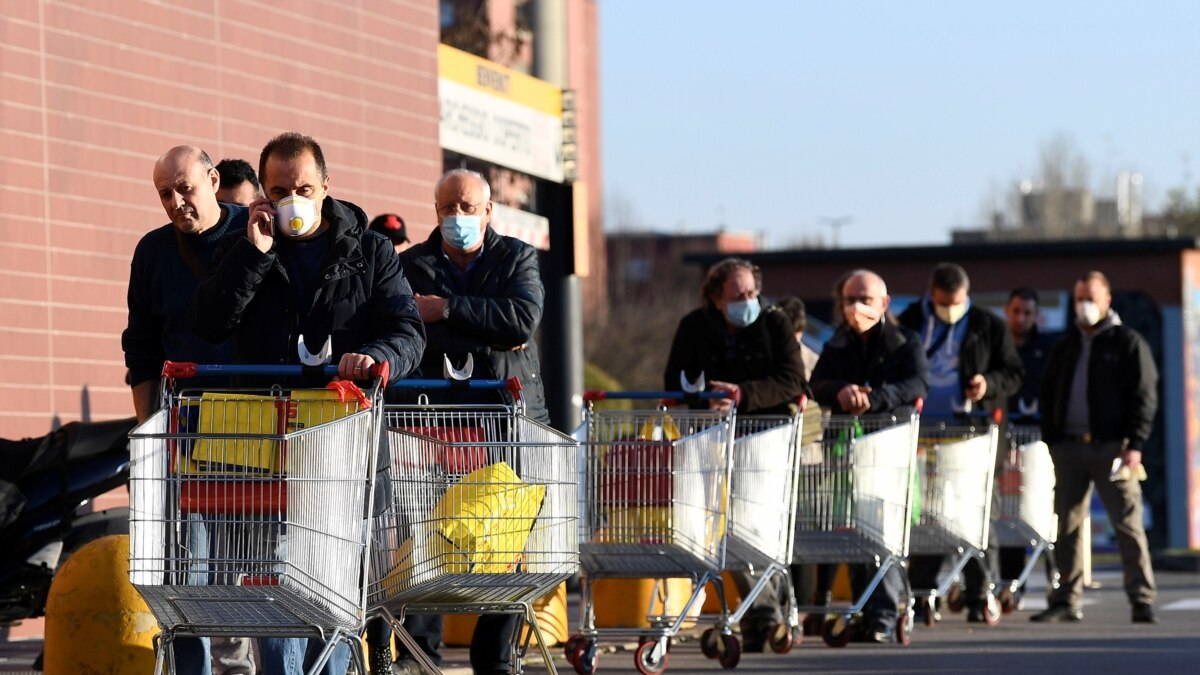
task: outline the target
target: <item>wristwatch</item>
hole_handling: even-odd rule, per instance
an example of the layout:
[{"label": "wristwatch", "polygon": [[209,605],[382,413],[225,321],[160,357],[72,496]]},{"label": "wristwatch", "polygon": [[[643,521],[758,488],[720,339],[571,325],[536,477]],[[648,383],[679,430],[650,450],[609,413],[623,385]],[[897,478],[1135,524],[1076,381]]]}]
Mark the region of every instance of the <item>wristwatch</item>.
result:
[{"label": "wristwatch", "polygon": [[442,315],[441,316],[442,320],[448,320],[450,314],[450,310],[448,300],[442,311]]}]

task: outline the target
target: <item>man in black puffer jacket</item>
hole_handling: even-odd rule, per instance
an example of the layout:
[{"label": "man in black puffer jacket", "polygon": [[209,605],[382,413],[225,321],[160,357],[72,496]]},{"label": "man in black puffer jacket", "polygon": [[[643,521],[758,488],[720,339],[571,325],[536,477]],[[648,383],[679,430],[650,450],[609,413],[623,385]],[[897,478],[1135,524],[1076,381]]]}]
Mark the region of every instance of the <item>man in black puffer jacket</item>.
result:
[{"label": "man in black puffer jacket", "polygon": [[[538,269],[536,249],[517,239],[499,234],[489,226],[493,208],[490,187],[482,174],[459,168],[444,174],[435,186],[435,208],[439,224],[427,240],[401,253],[400,259],[416,294],[416,301],[428,335],[428,346],[420,366],[424,377],[441,378],[445,357],[456,368],[462,368],[469,354],[474,364],[473,379],[520,379],[527,416],[548,424],[537,345],[533,338],[542,316],[545,292]],[[511,648],[518,622],[515,614],[483,614],[476,625],[470,647],[470,660],[474,674],[509,673]],[[440,664],[439,644],[442,633],[442,618],[438,615],[408,615],[404,626],[430,659]],[[455,392],[452,402],[513,403],[508,391]],[[412,656],[401,646],[401,658],[392,672],[417,672]]]},{"label": "man in black puffer jacket", "polygon": [[[328,197],[329,176],[321,147],[312,138],[287,132],[268,142],[260,156],[259,174],[265,196],[251,203],[245,232],[232,234],[222,242],[223,251],[216,267],[201,284],[192,303],[191,317],[196,334],[216,342],[232,336],[238,361],[247,364],[295,364],[301,362],[300,350],[328,355],[343,380],[369,380],[371,366],[387,361],[393,381],[414,371],[425,346],[425,335],[412,294],[389,240],[369,230],[366,214],[356,205]],[[308,638],[260,639],[263,672],[296,675],[312,667],[324,646]],[[350,656],[347,644],[337,645],[321,672],[325,675],[344,675]],[[307,376],[281,383],[288,387],[321,387],[329,380],[323,376]],[[376,499],[385,504],[387,482],[376,483]]]}]

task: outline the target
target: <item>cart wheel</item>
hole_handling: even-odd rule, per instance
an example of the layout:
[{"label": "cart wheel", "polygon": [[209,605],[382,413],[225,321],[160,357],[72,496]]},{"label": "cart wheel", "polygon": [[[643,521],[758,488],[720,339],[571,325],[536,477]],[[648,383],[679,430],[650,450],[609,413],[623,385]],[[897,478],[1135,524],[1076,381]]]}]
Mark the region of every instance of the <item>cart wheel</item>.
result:
[{"label": "cart wheel", "polygon": [[741,651],[740,643],[735,635],[721,635],[721,641],[722,649],[717,658],[721,666],[726,669],[731,669],[736,668],[740,661]]},{"label": "cart wheel", "polygon": [[720,647],[719,642],[720,638],[717,632],[714,628],[709,628],[702,633],[699,643],[701,653],[706,657],[710,659],[716,659],[720,651]]},{"label": "cart wheel", "polygon": [[912,633],[915,621],[912,611],[906,611],[901,613],[897,620],[895,636],[898,643],[905,646],[911,644]]},{"label": "cart wheel", "polygon": [[834,617],[826,620],[822,627],[822,638],[826,645],[830,647],[845,647],[850,641],[851,633],[848,621],[840,617]]},{"label": "cart wheel", "polygon": [[986,601],[984,609],[984,617],[986,625],[991,626],[997,625],[1000,621],[1002,613],[1002,608],[1000,603],[997,599],[995,595],[989,594]]},{"label": "cart wheel", "polygon": [[1014,593],[1008,588],[1001,592],[999,598],[1000,608],[1003,614],[1012,614],[1016,609],[1018,601]]},{"label": "cart wheel", "polygon": [[592,675],[597,671],[598,665],[598,651],[596,642],[588,639],[581,638],[573,652],[574,658],[568,657],[568,658],[575,670],[579,675]]},{"label": "cart wheel", "polygon": [[656,658],[654,652],[658,640],[651,639],[640,644],[635,653],[635,666],[639,672],[645,675],[656,675],[665,671],[668,665],[668,654],[664,651],[661,655]]},{"label": "cart wheel", "polygon": [[795,645],[801,641],[802,637],[793,627],[786,624],[777,624],[769,631],[767,643],[772,651],[778,654],[786,654],[790,652]]},{"label": "cart wheel", "polygon": [[956,584],[952,585],[946,598],[946,605],[948,610],[954,613],[959,613],[964,610],[966,602],[962,588]]}]

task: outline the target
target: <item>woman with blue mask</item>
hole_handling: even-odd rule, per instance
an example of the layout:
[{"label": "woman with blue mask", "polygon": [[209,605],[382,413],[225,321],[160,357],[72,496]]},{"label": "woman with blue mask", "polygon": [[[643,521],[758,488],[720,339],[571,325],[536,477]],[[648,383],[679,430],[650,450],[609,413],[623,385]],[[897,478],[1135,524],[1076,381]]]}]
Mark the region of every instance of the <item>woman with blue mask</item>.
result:
[{"label": "woman with blue mask", "polygon": [[[679,391],[682,379],[695,384],[702,375],[709,389],[729,392],[737,399],[737,415],[787,414],[791,403],[808,390],[800,347],[793,333],[791,321],[777,308],[764,308],[760,301],[761,273],[755,265],[742,259],[728,258],[711,267],[701,290],[702,306],[688,314],[681,320],[672,345],[664,374],[664,388]],[[784,621],[780,606],[782,592],[791,593],[777,577],[772,577],[741,621],[744,652],[761,652],[770,632]],[[743,597],[747,597],[757,578],[747,573],[738,573],[733,575]],[[732,404],[729,399],[715,399],[707,404],[721,409]]]}]

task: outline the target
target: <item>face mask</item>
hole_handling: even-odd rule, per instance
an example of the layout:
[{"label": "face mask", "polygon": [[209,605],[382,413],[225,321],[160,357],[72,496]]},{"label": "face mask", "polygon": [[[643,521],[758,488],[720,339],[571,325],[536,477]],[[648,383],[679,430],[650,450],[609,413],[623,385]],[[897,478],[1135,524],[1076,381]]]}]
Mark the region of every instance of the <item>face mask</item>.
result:
[{"label": "face mask", "polygon": [[949,306],[934,304],[935,313],[940,320],[948,324],[955,324],[964,317],[967,311],[967,303],[962,303]]},{"label": "face mask", "polygon": [[759,317],[760,311],[760,305],[757,298],[732,302],[727,304],[725,313],[729,322],[736,327],[743,328],[752,324]]},{"label": "face mask", "polygon": [[872,328],[880,319],[882,314],[879,310],[864,303],[856,302],[847,313],[847,322],[857,333],[864,333]]},{"label": "face mask", "polygon": [[1082,301],[1075,304],[1076,321],[1085,327],[1092,327],[1098,324],[1103,318],[1103,314],[1100,309],[1094,302],[1088,301]]},{"label": "face mask", "polygon": [[452,248],[463,251],[474,248],[482,239],[481,217],[477,215],[453,215],[443,217],[441,227],[442,237]]},{"label": "face mask", "polygon": [[297,195],[292,195],[281,200],[274,206],[276,213],[275,218],[277,229],[282,235],[293,238],[303,237],[311,232],[316,226],[318,222],[316,207],[316,202],[305,197]]}]

